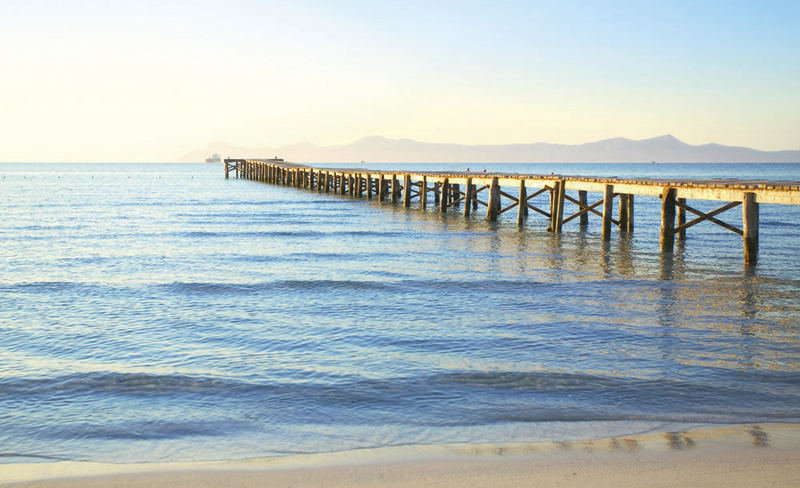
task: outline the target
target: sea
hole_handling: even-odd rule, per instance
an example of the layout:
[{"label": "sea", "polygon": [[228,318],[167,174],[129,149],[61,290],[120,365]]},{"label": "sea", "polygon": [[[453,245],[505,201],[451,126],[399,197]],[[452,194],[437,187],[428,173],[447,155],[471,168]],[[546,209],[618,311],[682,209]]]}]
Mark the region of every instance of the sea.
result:
[{"label": "sea", "polygon": [[[761,204],[759,263],[744,266],[742,237],[707,221],[692,227],[670,256],[659,254],[659,199],[636,197],[635,232],[601,240],[599,218],[591,216],[588,229],[569,222],[559,236],[548,232],[546,218],[532,211],[520,230],[513,210],[489,224],[480,210],[472,216],[362,200],[225,177],[222,164],[41,164],[0,164],[0,463],[52,461],[144,462],[230,460],[392,446],[567,441],[738,423],[800,423],[800,206]],[[364,164],[371,168],[635,177],[800,179],[800,164]],[[741,227],[740,207],[717,217]],[[721,203],[692,201],[694,207],[709,211]],[[532,202],[547,209],[545,194]]]}]

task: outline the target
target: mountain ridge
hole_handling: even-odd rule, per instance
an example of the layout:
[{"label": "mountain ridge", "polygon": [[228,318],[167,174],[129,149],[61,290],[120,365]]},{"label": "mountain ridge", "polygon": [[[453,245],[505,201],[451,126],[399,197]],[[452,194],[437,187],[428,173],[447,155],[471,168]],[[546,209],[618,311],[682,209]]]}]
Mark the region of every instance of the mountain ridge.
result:
[{"label": "mountain ridge", "polygon": [[320,162],[407,162],[411,163],[458,162],[470,163],[477,162],[526,163],[548,162],[557,163],[582,162],[724,162],[747,163],[776,162],[800,162],[800,151],[794,150],[774,151],[763,151],[741,146],[727,146],[711,142],[700,145],[690,145],[669,134],[638,140],[619,137],[573,145],[541,142],[509,144],[463,144],[423,142],[407,138],[393,139],[377,135],[362,137],[348,144],[323,146],[308,142],[303,142],[275,147],[238,147],[225,143],[212,143],[204,149],[190,152],[183,156],[182,161],[202,161],[214,152],[230,158],[264,158],[276,156],[292,161],[315,163]]}]

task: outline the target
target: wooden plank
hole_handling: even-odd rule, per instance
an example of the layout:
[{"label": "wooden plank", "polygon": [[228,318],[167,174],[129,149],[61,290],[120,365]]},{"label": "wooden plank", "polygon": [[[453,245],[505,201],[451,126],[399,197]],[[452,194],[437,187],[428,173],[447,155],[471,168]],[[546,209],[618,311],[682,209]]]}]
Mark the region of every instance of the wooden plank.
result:
[{"label": "wooden plank", "polygon": [[679,198],[676,200],[677,212],[677,219],[676,236],[678,241],[685,241],[686,237],[686,228],[683,226],[686,222],[686,209],[685,211],[686,199],[684,198]]},{"label": "wooden plank", "polygon": [[519,205],[517,216],[517,225],[522,226],[527,215],[527,192],[525,182],[525,180],[520,180],[519,193],[518,201]]},{"label": "wooden plank", "polygon": [[759,239],[759,204],[757,201],[755,193],[749,192],[744,193],[742,211],[743,209],[743,231],[744,253],[744,262],[749,265],[757,262]]}]

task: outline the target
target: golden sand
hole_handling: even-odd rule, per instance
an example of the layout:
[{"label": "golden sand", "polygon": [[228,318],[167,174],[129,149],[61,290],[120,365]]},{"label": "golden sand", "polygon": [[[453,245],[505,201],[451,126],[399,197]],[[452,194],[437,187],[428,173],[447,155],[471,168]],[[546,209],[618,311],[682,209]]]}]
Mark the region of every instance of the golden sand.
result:
[{"label": "golden sand", "polygon": [[800,424],[761,424],[698,428],[680,432],[665,432],[586,441],[491,445],[475,444],[386,448],[225,462],[141,464],[118,464],[63,462],[0,465],[1,486],[66,488],[135,487],[317,487],[516,487],[556,486],[571,487],[665,487],[684,486],[721,487],[800,487]]}]

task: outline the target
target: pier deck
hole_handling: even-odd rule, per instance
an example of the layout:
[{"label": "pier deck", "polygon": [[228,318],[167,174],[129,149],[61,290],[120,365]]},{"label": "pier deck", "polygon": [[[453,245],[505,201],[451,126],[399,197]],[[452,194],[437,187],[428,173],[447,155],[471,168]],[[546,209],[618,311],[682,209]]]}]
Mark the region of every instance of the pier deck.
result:
[{"label": "pier deck", "polygon": [[[487,221],[495,221],[500,214],[516,209],[518,226],[523,225],[530,211],[538,212],[549,219],[548,231],[560,233],[564,224],[577,219],[580,226],[587,226],[589,215],[595,215],[602,220],[602,240],[610,239],[612,226],[617,226],[621,232],[634,232],[634,196],[658,197],[661,201],[661,221],[660,246],[662,252],[672,252],[675,239],[684,239],[688,228],[706,220],[743,237],[745,263],[750,264],[757,262],[759,203],[800,205],[800,181],[777,181],[759,180],[620,178],[504,173],[378,170],[359,168],[319,168],[271,159],[225,159],[225,178],[232,173],[237,177],[360,198],[386,200],[406,206],[417,200],[423,212],[430,206],[441,212],[458,210],[466,216],[484,206]],[[717,216],[738,206],[743,207],[741,228],[720,220]],[[707,200],[727,202],[714,211],[704,212],[689,206],[687,200]],[[542,208],[533,204],[531,199],[545,193],[549,194],[549,204]],[[588,192],[603,194],[602,200],[588,202]],[[566,212],[564,203],[570,203],[571,213]],[[615,199],[618,210],[615,219],[614,212]],[[504,190],[512,187],[513,194]],[[687,221],[689,213],[695,217]]]}]

